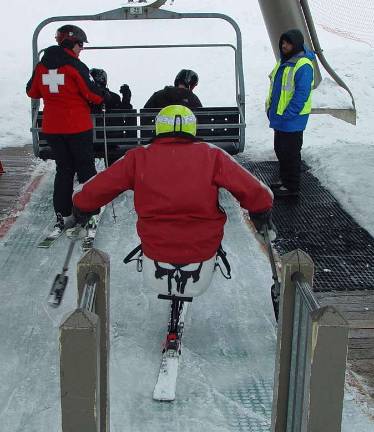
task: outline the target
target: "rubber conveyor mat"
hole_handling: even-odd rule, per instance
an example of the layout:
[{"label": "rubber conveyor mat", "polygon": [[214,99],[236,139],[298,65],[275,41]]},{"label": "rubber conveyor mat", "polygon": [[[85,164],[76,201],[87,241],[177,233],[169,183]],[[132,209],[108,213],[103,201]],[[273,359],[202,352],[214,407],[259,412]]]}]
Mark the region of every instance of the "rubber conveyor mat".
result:
[{"label": "rubber conveyor mat", "polygon": [[[278,237],[274,244],[280,255],[284,254],[298,248],[309,254],[313,260],[315,265],[314,291],[374,290],[374,239],[366,230],[359,226],[355,220],[343,209],[333,195],[312,175],[308,166],[303,162],[300,196],[296,198],[276,198],[274,204],[273,219],[278,231]],[[246,160],[244,156],[238,156],[238,161],[249,171],[268,185],[278,178],[278,162],[254,162]]]}]

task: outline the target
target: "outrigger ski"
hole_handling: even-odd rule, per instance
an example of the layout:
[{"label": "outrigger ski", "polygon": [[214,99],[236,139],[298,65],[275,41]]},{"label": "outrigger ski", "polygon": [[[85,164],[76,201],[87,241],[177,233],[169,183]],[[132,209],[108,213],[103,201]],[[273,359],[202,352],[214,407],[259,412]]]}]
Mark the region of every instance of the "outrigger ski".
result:
[{"label": "outrigger ski", "polygon": [[192,302],[192,297],[181,297],[173,295],[160,295],[157,298],[171,300],[171,306],[170,319],[168,327],[168,331],[163,349],[161,363],[157,381],[153,393],[153,399],[160,401],[173,401],[175,398],[179,361],[181,354],[181,343],[184,327],[185,318],[188,307],[188,302]]},{"label": "outrigger ski", "polygon": [[57,307],[61,304],[63,297],[68,281],[68,277],[66,274],[68,270],[69,263],[71,258],[76,241],[80,238],[80,233],[82,229],[81,225],[77,225],[72,231],[72,235],[69,246],[66,256],[62,271],[62,273],[56,275],[53,283],[49,293],[48,301],[49,305],[53,307]]}]

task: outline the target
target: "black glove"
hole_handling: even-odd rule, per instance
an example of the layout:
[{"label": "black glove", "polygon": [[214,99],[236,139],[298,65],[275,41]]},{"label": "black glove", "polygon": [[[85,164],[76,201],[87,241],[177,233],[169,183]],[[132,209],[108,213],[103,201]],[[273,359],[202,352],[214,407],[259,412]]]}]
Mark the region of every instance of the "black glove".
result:
[{"label": "black glove", "polygon": [[276,227],[272,221],[272,211],[268,209],[268,211],[260,213],[249,213],[250,218],[254,225],[257,231],[256,237],[261,243],[265,243],[264,235],[266,226],[268,231],[269,240],[272,241],[276,239],[277,235]]},{"label": "black glove", "polygon": [[72,212],[74,217],[75,217],[77,224],[84,226],[87,224],[92,216],[100,213],[100,209],[95,210],[90,212],[84,212],[82,211],[78,208],[74,206],[73,207]]},{"label": "black glove", "polygon": [[120,88],[119,92],[121,93],[123,98],[123,102],[128,103],[130,103],[131,98],[132,94],[130,89],[128,85],[127,84],[123,84]]}]

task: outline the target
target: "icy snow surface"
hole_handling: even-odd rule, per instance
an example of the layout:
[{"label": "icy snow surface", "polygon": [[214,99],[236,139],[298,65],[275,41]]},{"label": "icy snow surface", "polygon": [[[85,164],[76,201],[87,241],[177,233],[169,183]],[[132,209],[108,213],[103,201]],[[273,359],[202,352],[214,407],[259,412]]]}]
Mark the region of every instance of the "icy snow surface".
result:
[{"label": "icy snow surface", "polygon": [[[119,221],[114,225],[107,210],[98,234],[97,246],[111,255],[111,428],[113,432],[163,431],[168,428],[182,432],[193,431],[269,430],[275,342],[275,332],[269,295],[271,280],[269,264],[242,220],[239,207],[225,194],[222,201],[229,215],[224,244],[233,265],[234,280],[227,281],[217,275],[211,289],[191,305],[184,335],[184,346],[176,401],[172,404],[159,404],[151,399],[160,359],[160,348],[167,322],[167,305],[156,299],[154,293],[142,291],[141,277],[133,267],[122,265],[122,258],[137,242],[134,226],[135,218],[131,194],[126,194],[115,203]],[[55,274],[60,271],[67,246],[67,239],[60,239],[49,252],[35,247],[52,218],[52,174],[47,173],[44,181],[33,197],[30,204],[6,238],[0,242],[0,266],[2,300],[0,304],[0,429],[5,432],[60,432],[58,372],[58,327],[64,315],[75,306],[75,276],[72,270],[64,304],[57,311],[46,307],[46,297]],[[303,156],[317,177],[332,191],[351,214],[374,235],[373,148],[374,123],[372,114],[374,51],[366,45],[343,39],[317,28],[326,58],[353,91],[358,109],[358,123],[355,127],[328,116],[312,116],[305,134]],[[81,59],[91,67],[102,67],[108,71],[110,89],[116,90],[126,81],[132,89],[134,107],[141,107],[153,91],[170,83],[181,68],[191,68],[198,71],[201,80],[196,92],[205,105],[230,105],[234,103],[233,52],[228,47],[212,50],[177,49],[167,53],[163,50],[83,52]],[[12,42],[1,45],[2,69],[0,76],[0,147],[22,145],[30,142],[30,109],[24,88],[32,69],[31,45],[32,33],[38,23],[49,16],[97,13],[122,6],[118,1],[83,0],[79,2],[39,0],[34,6],[24,0],[16,0],[7,4],[0,30],[1,40]],[[264,103],[268,82],[267,76],[275,61],[257,1],[191,0],[175,0],[171,10],[226,13],[236,19],[242,30],[244,67],[246,87],[247,154],[255,160],[273,160],[272,134],[264,114]],[[198,20],[185,23],[141,22],[84,23],[91,45],[166,43],[229,42],[235,40],[230,25],[213,20],[207,24]],[[354,394],[346,391],[343,432],[374,432],[374,423],[357,403]],[[351,98],[339,89],[336,93],[326,74],[316,97],[315,106],[341,107],[349,105]],[[41,47],[52,44],[57,24],[50,24],[40,35]],[[72,262],[72,269],[80,255],[76,249]]]},{"label": "icy snow surface", "polygon": [[[143,290],[141,275],[135,271],[135,266],[122,264],[123,256],[139,243],[135,230],[136,217],[131,193],[126,193],[116,201],[117,224],[113,224],[109,207],[104,215],[97,239],[97,246],[111,255],[111,354],[110,371],[112,431],[164,431],[165,423],[181,431],[218,431],[245,430],[238,428],[239,420],[261,432],[269,430],[275,345],[275,334],[273,314],[269,293],[271,282],[270,270],[265,256],[242,220],[241,211],[236,202],[225,192],[221,201],[228,214],[225,247],[230,257],[233,270],[233,280],[227,281],[217,273],[213,284],[205,295],[195,299],[188,311],[177,391],[177,400],[172,404],[161,404],[152,400],[153,389],[157,376],[161,357],[160,352],[166,329],[168,317],[168,303],[158,300],[155,293]],[[35,248],[52,215],[51,202],[52,177],[48,176],[33,197],[32,201],[10,234],[2,243],[0,251],[3,299],[0,305],[1,342],[0,363],[5,366],[0,369],[0,407],[0,418],[5,431],[59,431],[58,356],[58,327],[64,315],[75,307],[76,295],[74,270],[69,272],[70,281],[63,305],[57,311],[46,306],[47,294],[55,273],[60,272],[69,239],[60,238],[50,251]],[[80,254],[76,249],[71,266],[72,270]]]}]

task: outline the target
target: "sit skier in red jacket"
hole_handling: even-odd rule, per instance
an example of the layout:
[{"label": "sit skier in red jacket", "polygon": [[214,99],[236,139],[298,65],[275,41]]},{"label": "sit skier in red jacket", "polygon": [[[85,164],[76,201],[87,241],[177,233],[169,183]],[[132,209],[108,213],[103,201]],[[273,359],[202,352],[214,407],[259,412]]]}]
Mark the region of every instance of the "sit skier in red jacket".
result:
[{"label": "sit skier in red jacket", "polygon": [[83,48],[83,44],[88,42],[85,32],[77,26],[71,25],[65,25],[57,30],[56,39],[58,46],[54,45],[46,49],[41,60],[36,66],[32,76],[27,85],[26,91],[28,96],[35,99],[43,99],[44,104],[42,130],[53,153],[56,163],[56,173],[54,185],[53,203],[57,219],[56,228],[63,230],[65,224],[72,223],[72,197],[74,176],[77,172],[79,182],[83,183],[96,174],[93,150],[93,125],[90,114],[90,104],[101,104],[104,99],[105,92],[96,85],[90,77],[88,67],[79,60],[79,55]]},{"label": "sit skier in red jacket", "polygon": [[[253,221],[259,230],[265,224],[271,225],[270,216],[273,199],[271,191],[259,180],[244,169],[230,156],[222,150],[196,138],[196,118],[189,108],[179,105],[172,105],[162,109],[156,118],[156,136],[148,145],[131,150],[107,169],[101,172],[84,184],[81,190],[73,195],[74,212],[82,224],[89,218],[90,213],[109,202],[126,190],[133,190],[135,209],[138,215],[137,230],[141,241],[143,253],[143,268],[145,279],[161,293],[182,294],[189,296],[199,295],[209,286],[215,265],[215,258],[223,237],[226,217],[218,202],[218,188],[225,188],[235,196],[242,207],[248,210]],[[169,278],[163,278],[172,265],[176,270],[174,284]],[[180,270],[192,278],[181,282],[183,275]]]}]

